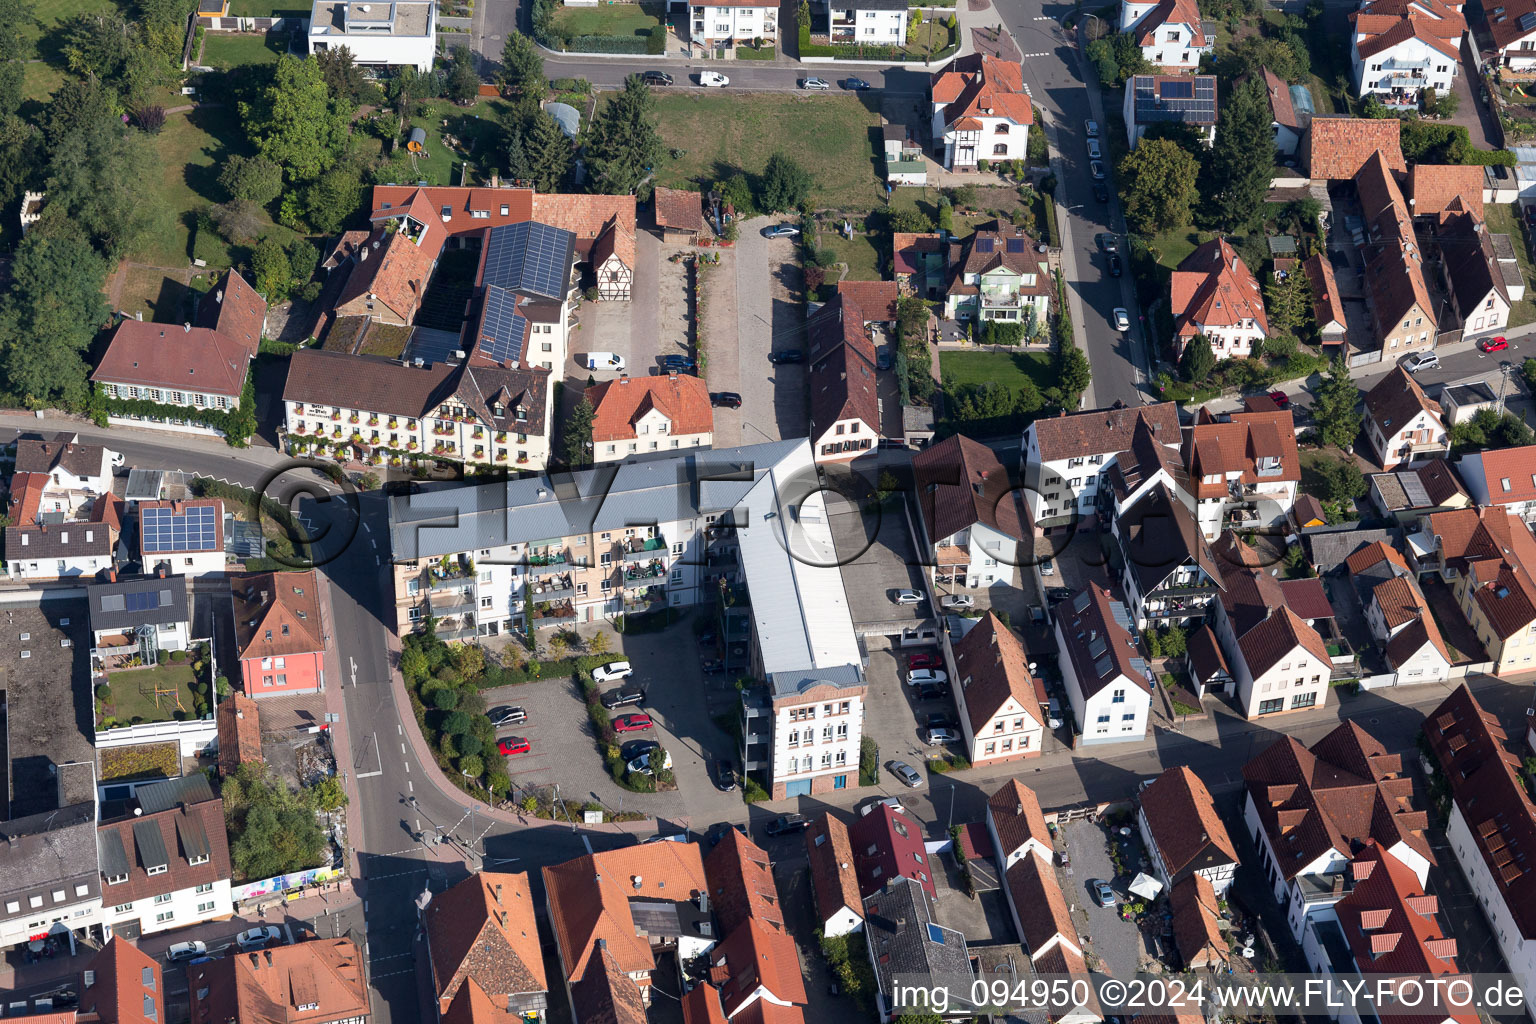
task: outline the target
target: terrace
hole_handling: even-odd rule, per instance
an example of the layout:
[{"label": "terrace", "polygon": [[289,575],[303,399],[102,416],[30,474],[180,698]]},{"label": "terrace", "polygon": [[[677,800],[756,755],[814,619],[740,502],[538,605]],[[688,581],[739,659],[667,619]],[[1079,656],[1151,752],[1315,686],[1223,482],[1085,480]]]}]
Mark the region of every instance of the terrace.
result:
[{"label": "terrace", "polygon": [[667,570],[665,563],[659,559],[653,559],[649,562],[642,564],[626,564],[623,569],[623,578],[626,588],[636,581],[642,581],[654,579],[664,576]]},{"label": "terrace", "polygon": [[630,539],[624,543],[621,555],[621,560],[626,563],[642,561],[655,558],[658,553],[665,553],[668,549],[668,544],[666,538],[658,535],[652,538],[642,539],[638,538]]},{"label": "terrace", "polygon": [[533,616],[531,621],[534,628],[547,628],[574,620],[576,614],[573,602],[568,600],[551,602],[535,602]]}]

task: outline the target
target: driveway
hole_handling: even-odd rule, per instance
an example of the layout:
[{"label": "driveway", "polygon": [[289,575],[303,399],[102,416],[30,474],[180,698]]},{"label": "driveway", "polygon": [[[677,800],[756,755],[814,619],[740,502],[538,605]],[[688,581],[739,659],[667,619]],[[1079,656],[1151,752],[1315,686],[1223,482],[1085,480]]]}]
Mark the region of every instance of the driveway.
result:
[{"label": "driveway", "polygon": [[760,232],[775,220],[759,217],[743,223],[735,249],[735,302],[737,326],[738,368],[735,388],[711,377],[711,390],[735,390],[743,396],[743,406],[728,421],[737,425],[739,443],[745,444],[804,435],[807,422],[804,364],[774,365],[767,360],[771,350],[804,349],[801,272],[794,258],[794,240],[789,238],[765,239]]},{"label": "driveway", "polygon": [[[1090,949],[1101,960],[1098,969],[1125,980],[1136,972],[1146,951],[1137,925],[1120,919],[1118,906],[1107,908],[1098,906],[1088,887],[1091,879],[1109,880],[1119,900],[1127,899],[1126,887],[1134,876],[1133,868],[1122,874],[1117,873],[1108,853],[1109,832],[1091,819],[1066,823],[1063,830],[1071,865],[1058,868],[1066,900],[1075,910],[1073,916],[1086,950]],[[1128,841],[1116,835],[1124,851],[1141,849],[1132,825],[1132,835]],[[1123,861],[1129,866],[1136,856],[1126,854]]]},{"label": "driveway", "polygon": [[580,358],[590,351],[614,352],[626,359],[628,375],[646,376],[662,354],[687,353],[686,324],[672,319],[662,323],[662,295],[680,291],[673,279],[683,276],[682,264],[667,263],[659,241],[647,230],[636,232],[637,265],[629,301],[582,301],[579,314],[580,328],[571,334],[568,346],[572,358],[566,369],[567,387],[577,394],[584,388],[589,373],[600,381],[616,377],[616,373],[587,370]]}]

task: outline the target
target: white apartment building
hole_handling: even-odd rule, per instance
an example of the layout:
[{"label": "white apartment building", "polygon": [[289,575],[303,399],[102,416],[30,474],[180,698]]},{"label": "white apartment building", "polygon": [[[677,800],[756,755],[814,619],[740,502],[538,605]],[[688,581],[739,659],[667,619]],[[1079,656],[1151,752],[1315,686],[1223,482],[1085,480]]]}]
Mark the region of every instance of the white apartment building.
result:
[{"label": "white apartment building", "polygon": [[1401,464],[1410,464],[1445,455],[1448,448],[1448,433],[1442,408],[1437,402],[1429,398],[1411,374],[1399,365],[1365,395],[1365,431],[1384,468],[1390,470]]},{"label": "white apartment building", "polygon": [[[1092,521],[1099,507],[1100,494],[1119,453],[1131,451],[1139,426],[1144,424],[1153,443],[1148,456],[1166,456],[1176,467],[1181,436],[1177,405],[1167,402],[1133,408],[1098,409],[1038,419],[1025,428],[1021,444],[1023,494],[1035,532],[1049,535],[1055,528],[1074,528],[1080,520]],[[1143,475],[1149,477],[1155,471],[1149,467]]]},{"label": "white apartment building", "polygon": [[631,378],[625,375],[587,389],[584,397],[593,406],[592,441],[594,463],[617,462],[633,456],[644,457],[712,446],[713,438],[712,406],[704,379],[694,375],[673,373],[662,377]]},{"label": "white apartment building", "polygon": [[1529,523],[1536,518],[1536,444],[1519,447],[1469,453],[1456,460],[1455,467],[1475,506],[1497,506]]},{"label": "white apartment building", "polygon": [[778,6],[735,6],[728,0],[709,0],[703,2],[689,1],[690,43],[708,46],[731,46],[750,43],[757,38],[771,43],[777,40]]},{"label": "white apartment building", "polygon": [[920,514],[916,524],[921,533],[919,545],[939,581],[957,588],[974,589],[1017,585],[1021,543],[1033,538],[1026,509],[1005,468],[991,449],[958,434],[915,455],[912,464]]},{"label": "white apartment building", "polygon": [[1184,446],[1184,461],[1190,487],[1195,491],[1197,521],[1204,537],[1213,541],[1226,529],[1259,529],[1284,524],[1294,504],[1300,480],[1300,464],[1292,414],[1288,411],[1219,414],[1214,416],[1202,408]]},{"label": "white apartment building", "polygon": [[1059,656],[1058,660],[1077,729],[1085,745],[1142,740],[1146,734],[1151,698],[1147,670],[1123,604],[1094,582],[1057,607],[1054,632]]},{"label": "white apartment building", "polygon": [[113,538],[104,523],[74,522],[50,525],[16,526],[5,529],[4,547],[6,567],[12,578],[19,580],[45,580],[91,576],[113,565]]},{"label": "white apartment building", "polygon": [[1390,0],[1367,0],[1353,16],[1351,63],[1354,84],[1360,97],[1374,94],[1388,106],[1417,108],[1422,91],[1429,87],[1442,94],[1453,89],[1454,80],[1459,74],[1460,46],[1467,29],[1465,18],[1458,8],[1438,0],[1412,0],[1408,4]]},{"label": "white apartment building", "polygon": [[13,474],[42,474],[48,479],[42,491],[45,499],[63,495],[67,507],[74,508],[91,497],[111,492],[113,466],[122,465],[123,457],[101,445],[80,443],[75,434],[59,434],[50,439],[17,438]]},{"label": "white apartment building", "polygon": [[833,1],[828,4],[828,22],[826,30],[832,44],[865,44],[899,46],[904,45],[907,37],[909,10],[907,0],[855,0],[851,3]]},{"label": "white apartment building", "polygon": [[410,67],[423,74],[431,71],[436,54],[436,5],[430,0],[391,0],[364,2],[360,0],[316,0],[309,23],[309,47],[312,55],[342,46],[349,49],[357,65],[386,68]]},{"label": "white apartment building", "polygon": [[1023,85],[1021,64],[975,53],[956,58],[930,78],[931,129],[937,157],[947,170],[978,170],[980,160],[998,162],[1026,158],[1028,133],[1034,121],[1031,98]]},{"label": "white apartment building", "polygon": [[1023,642],[996,616],[989,613],[957,642],[951,643],[949,631],[942,633],[948,671],[953,683],[968,759],[972,765],[990,764],[1035,757],[1041,753],[1046,717],[1041,705],[1045,696],[1043,684],[1037,685]]}]

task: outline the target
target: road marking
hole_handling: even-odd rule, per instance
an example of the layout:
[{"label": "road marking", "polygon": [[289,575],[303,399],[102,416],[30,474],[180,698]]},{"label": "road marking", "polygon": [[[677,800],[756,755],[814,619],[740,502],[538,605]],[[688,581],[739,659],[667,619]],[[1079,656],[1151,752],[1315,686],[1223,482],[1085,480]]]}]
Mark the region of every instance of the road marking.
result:
[{"label": "road marking", "polygon": [[397,734],[403,735],[403,726],[397,722]]},{"label": "road marking", "polygon": [[409,762],[404,762],[405,771],[408,773],[410,772],[410,766]]},{"label": "road marking", "polygon": [[359,773],[354,777],[359,780],[383,775],[382,770],[376,770],[376,771],[365,773]]},{"label": "road marking", "polygon": [[1038,58],[1046,57],[1052,55],[1047,51],[1043,52],[1039,52],[1023,54],[1021,59]]},{"label": "road marking", "polygon": [[408,779],[408,791],[412,793],[414,792],[413,782]]},{"label": "road marking", "polygon": [[363,526],[364,531],[371,534],[371,530],[368,524],[365,522]]},{"label": "road marking", "polygon": [[406,753],[406,748],[402,741],[401,746],[401,753],[404,754]]}]

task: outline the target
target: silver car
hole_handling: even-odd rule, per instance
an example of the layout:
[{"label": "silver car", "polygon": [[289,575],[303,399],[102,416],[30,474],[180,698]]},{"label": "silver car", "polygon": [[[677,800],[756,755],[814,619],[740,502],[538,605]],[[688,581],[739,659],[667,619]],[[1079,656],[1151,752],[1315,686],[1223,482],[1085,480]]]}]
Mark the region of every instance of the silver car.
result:
[{"label": "silver car", "polygon": [[1102,155],[1100,141],[1095,137],[1091,137],[1087,139],[1087,150],[1088,154],[1091,159],[1100,159]]},{"label": "silver car", "polygon": [[917,788],[921,786],[924,778],[911,766],[901,760],[893,760],[886,763],[887,769],[909,788]]},{"label": "silver car", "polygon": [[913,605],[920,604],[923,599],[921,594],[915,590],[907,589],[903,589],[896,591],[893,600],[895,604],[902,605]]},{"label": "silver car", "polygon": [[282,943],[283,935],[281,929],[274,925],[253,927],[236,935],[236,942],[241,952],[259,950],[267,946]]},{"label": "silver car", "polygon": [[935,727],[925,730],[925,742],[930,745],[938,745],[958,740],[958,734],[951,728]]},{"label": "silver car", "polygon": [[819,77],[809,77],[800,82],[801,89],[808,90],[829,90],[831,86],[829,82]]}]

